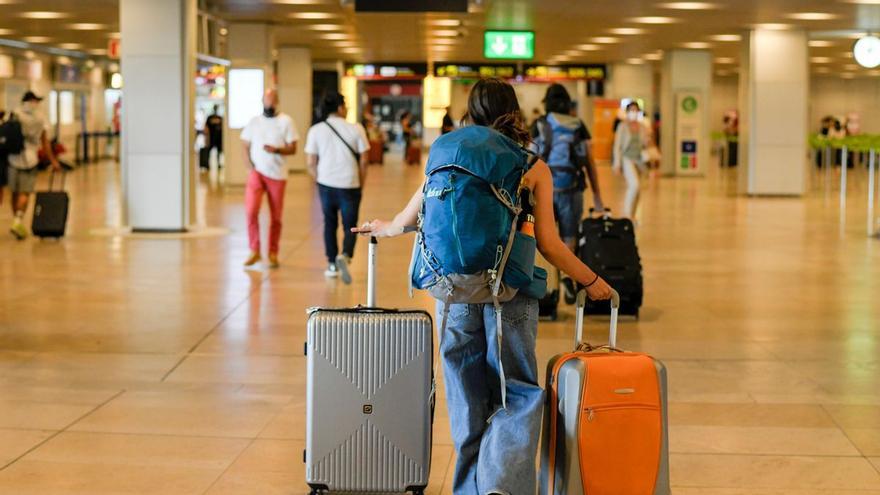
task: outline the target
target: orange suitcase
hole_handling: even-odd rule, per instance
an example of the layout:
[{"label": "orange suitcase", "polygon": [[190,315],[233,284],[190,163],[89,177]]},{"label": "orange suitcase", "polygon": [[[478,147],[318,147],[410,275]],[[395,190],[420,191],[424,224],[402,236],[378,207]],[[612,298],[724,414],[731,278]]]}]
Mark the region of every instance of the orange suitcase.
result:
[{"label": "orange suitcase", "polygon": [[384,142],[380,140],[370,140],[370,148],[368,152],[368,163],[373,164],[384,164]]},{"label": "orange suitcase", "polygon": [[614,291],[612,302],[610,339],[608,345],[596,347],[581,343],[586,293],[582,290],[578,295],[576,313],[576,351],[555,356],[549,363],[547,377],[548,402],[545,412],[541,464],[540,494],[548,495],[670,495],[667,424],[666,371],[661,362],[645,354],[621,351],[615,348],[619,297]]},{"label": "orange suitcase", "polygon": [[421,163],[421,142],[414,140],[407,149],[406,154],[406,163],[409,165],[417,165]]}]

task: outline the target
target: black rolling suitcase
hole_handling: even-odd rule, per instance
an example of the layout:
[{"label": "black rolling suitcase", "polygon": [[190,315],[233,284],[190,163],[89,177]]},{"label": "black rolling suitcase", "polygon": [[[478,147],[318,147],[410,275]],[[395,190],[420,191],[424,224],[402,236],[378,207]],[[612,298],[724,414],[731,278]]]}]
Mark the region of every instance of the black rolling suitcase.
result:
[{"label": "black rolling suitcase", "polygon": [[35,205],[31,232],[36,236],[43,238],[49,237],[58,238],[63,237],[65,233],[69,206],[69,196],[64,190],[65,173],[61,171],[61,188],[57,191],[53,189],[56,174],[53,170],[50,178],[49,191],[36,192]]},{"label": "black rolling suitcase", "polygon": [[[578,252],[579,258],[605,280],[608,284],[616,289],[620,296],[620,313],[638,317],[643,298],[643,283],[640,258],[637,247],[633,224],[629,219],[619,219],[611,218],[608,209],[599,217],[595,217],[591,208],[590,216],[582,221]],[[584,310],[588,314],[609,314],[609,308],[603,301],[593,302],[588,300]]]}]

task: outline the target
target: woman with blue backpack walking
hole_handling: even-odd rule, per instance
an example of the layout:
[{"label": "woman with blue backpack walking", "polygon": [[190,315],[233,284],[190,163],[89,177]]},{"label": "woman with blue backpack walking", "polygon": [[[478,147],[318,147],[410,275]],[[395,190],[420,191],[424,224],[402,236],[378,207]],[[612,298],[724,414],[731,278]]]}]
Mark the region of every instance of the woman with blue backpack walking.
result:
[{"label": "woman with blue backpack walking", "polygon": [[577,258],[559,237],[553,210],[553,177],[547,164],[524,149],[529,141],[513,88],[501,78],[479,80],[470,93],[466,119],[470,125],[442,136],[432,146],[426,169],[426,181],[393,221],[374,220],[353,231],[386,238],[417,229],[410,277],[413,287],[430,291],[437,301],[440,341],[452,435],[457,454],[453,486],[455,495],[495,494],[534,494],[536,485],[535,463],[545,394],[539,384],[535,350],[538,318],[538,300],[546,290],[546,272],[533,266],[536,247],[546,259],[586,288],[591,299],[609,299],[612,290],[599,276]]}]

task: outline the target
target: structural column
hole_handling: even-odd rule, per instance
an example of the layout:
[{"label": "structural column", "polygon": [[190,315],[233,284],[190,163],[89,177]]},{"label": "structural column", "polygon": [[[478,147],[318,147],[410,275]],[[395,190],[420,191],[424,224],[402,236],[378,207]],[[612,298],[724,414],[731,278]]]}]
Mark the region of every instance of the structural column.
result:
[{"label": "structural column", "polygon": [[749,32],[744,38],[740,76],[740,151],[739,192],[751,195],[802,195],[806,189],[809,78],[808,41],[805,31],[786,31],[760,29]]},{"label": "structural column", "polygon": [[236,84],[240,79],[231,74],[239,69],[257,70],[262,72],[263,88],[274,86],[273,59],[273,35],[271,26],[264,23],[231,23],[228,28],[228,54],[231,64],[228,85],[228,112],[226,120],[227,128],[224,137],[225,182],[227,186],[244,186],[248,177],[249,165],[245,163],[241,149],[240,137],[243,126],[248,120],[261,112],[262,90],[248,85],[242,86]]},{"label": "structural column", "polygon": [[191,182],[195,175],[191,169],[191,152],[194,132],[191,123],[195,61],[196,0],[120,0],[120,25],[123,42],[121,67],[125,84],[122,119],[122,188],[124,204],[124,222],[135,231],[184,231],[191,222],[192,208]]},{"label": "structural column", "polygon": [[712,81],[712,54],[705,50],[682,50],[670,50],[664,54],[661,82],[661,174],[666,175],[702,175],[710,162],[710,100]]},{"label": "structural column", "polygon": [[306,165],[304,150],[306,133],[311,124],[312,116],[312,66],[311,53],[308,48],[294,47],[280,47],[278,51],[278,89],[281,111],[292,117],[300,135],[297,152],[294,156],[288,158],[291,171],[306,171]]}]

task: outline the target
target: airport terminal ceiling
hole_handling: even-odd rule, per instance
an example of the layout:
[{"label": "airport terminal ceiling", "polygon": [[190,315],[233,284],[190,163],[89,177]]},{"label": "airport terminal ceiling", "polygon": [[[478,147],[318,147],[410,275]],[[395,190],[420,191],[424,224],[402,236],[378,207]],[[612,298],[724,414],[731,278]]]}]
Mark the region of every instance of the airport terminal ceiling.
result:
[{"label": "airport terminal ceiling", "polygon": [[[854,37],[880,29],[880,0],[715,0],[711,2],[675,2],[632,0],[471,0],[470,12],[457,14],[423,13],[355,13],[349,2],[334,0],[210,0],[202,4],[205,10],[230,21],[256,21],[277,24],[276,37],[278,45],[304,45],[313,48],[313,59],[358,62],[386,60],[480,61],[483,55],[483,33],[485,29],[533,30],[536,34],[535,62],[564,63],[612,62],[653,63],[663,55],[658,51],[679,48],[711,49],[720,69],[735,67],[740,53],[736,37],[752,26],[763,24],[778,28],[802,27],[810,32],[812,65],[817,70],[844,70],[852,68],[851,49]],[[118,36],[118,0],[0,0],[0,37],[103,55],[110,37]]]}]

